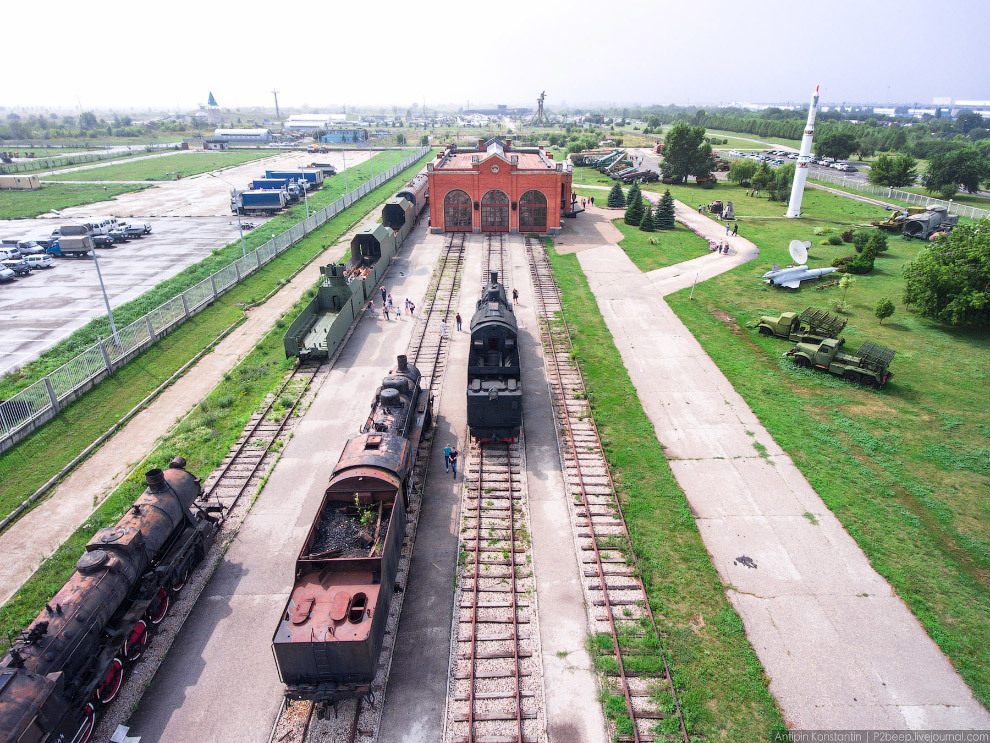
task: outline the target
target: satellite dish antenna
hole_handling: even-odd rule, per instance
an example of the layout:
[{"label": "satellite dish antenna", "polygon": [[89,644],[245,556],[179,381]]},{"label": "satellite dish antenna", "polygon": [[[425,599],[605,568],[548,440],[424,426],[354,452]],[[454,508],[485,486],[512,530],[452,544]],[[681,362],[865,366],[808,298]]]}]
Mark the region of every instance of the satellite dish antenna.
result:
[{"label": "satellite dish antenna", "polygon": [[792,240],[789,245],[789,253],[794,262],[799,265],[803,265],[807,262],[808,254],[808,247],[805,243],[798,240]]}]

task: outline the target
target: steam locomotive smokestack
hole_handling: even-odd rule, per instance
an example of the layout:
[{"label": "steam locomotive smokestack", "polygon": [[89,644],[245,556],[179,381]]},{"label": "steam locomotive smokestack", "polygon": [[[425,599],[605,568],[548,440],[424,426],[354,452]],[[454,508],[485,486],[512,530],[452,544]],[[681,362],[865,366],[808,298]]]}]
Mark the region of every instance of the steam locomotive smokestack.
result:
[{"label": "steam locomotive smokestack", "polygon": [[397,366],[398,370],[404,372],[408,370],[407,357],[406,355],[399,355],[397,358]]},{"label": "steam locomotive smokestack", "polygon": [[160,492],[165,489],[166,483],[163,471],[158,468],[147,471],[145,477],[148,488],[153,492]]},{"label": "steam locomotive smokestack", "polygon": [[496,271],[491,271],[490,274],[491,283],[494,284],[498,283],[498,272]]}]

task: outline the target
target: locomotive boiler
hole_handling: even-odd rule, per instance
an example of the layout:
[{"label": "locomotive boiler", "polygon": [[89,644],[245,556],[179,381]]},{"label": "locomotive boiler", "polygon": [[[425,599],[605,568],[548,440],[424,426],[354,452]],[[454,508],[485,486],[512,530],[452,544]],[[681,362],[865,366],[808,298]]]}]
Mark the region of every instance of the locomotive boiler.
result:
[{"label": "locomotive boiler", "polygon": [[294,585],[273,637],[273,654],[288,697],[328,703],[369,693],[376,673],[405,532],[410,483],[420,439],[432,420],[431,393],[420,388],[420,372],[399,355],[397,366],[385,377],[374,398],[370,414],[360,433],[347,442],[331,477],[320,506],[296,562]]},{"label": "locomotive boiler", "polygon": [[492,272],[488,283],[483,289],[470,324],[471,336],[468,363],[467,396],[467,416],[470,435],[478,441],[515,441],[520,433],[522,418],[522,398],[520,361],[517,343],[517,323],[503,285],[498,282],[498,272]]},{"label": "locomotive boiler", "polygon": [[177,456],[166,470],[154,469],[146,473],[147,488],[116,525],[97,531],[76,564],[76,571],[0,660],[0,743],[32,743],[43,741],[86,742],[91,738],[100,707],[115,699],[129,664],[139,660],[155,627],[165,618],[172,595],[183,588],[191,568],[209,552],[220,520],[195,504],[202,492],[199,479],[185,470],[185,460]]}]

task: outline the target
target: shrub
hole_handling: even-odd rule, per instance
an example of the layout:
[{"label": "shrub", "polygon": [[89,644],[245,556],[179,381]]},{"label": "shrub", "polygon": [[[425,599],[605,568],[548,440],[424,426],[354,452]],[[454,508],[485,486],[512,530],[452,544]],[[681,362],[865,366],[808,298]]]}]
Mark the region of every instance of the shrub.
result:
[{"label": "shrub", "polygon": [[834,246],[838,246],[843,244],[843,239],[838,235],[830,235],[826,242],[830,245]]},{"label": "shrub", "polygon": [[831,228],[827,226],[820,226],[815,227],[813,231],[815,236],[822,236],[827,235],[831,233]]},{"label": "shrub", "polygon": [[832,299],[830,303],[831,308],[837,313],[844,314],[848,313],[851,307],[847,302],[841,299]]},{"label": "shrub", "polygon": [[854,232],[851,230],[847,230],[841,234],[841,238],[843,242],[848,243],[852,243],[854,238]]}]

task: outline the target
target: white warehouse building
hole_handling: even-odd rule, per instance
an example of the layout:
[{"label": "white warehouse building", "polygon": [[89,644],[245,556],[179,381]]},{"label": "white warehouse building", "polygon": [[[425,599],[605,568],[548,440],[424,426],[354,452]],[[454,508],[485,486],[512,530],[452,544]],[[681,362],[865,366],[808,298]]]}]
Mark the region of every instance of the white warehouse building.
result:
[{"label": "white warehouse building", "polygon": [[297,114],[289,116],[284,125],[285,132],[308,133],[320,129],[329,129],[332,123],[346,121],[346,114],[341,113],[339,114]]},{"label": "white warehouse building", "polygon": [[221,129],[219,128],[215,130],[214,139],[219,141],[231,143],[254,144],[267,144],[271,141],[272,133],[270,129]]}]

